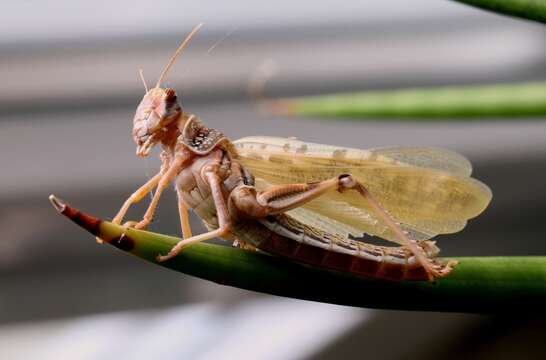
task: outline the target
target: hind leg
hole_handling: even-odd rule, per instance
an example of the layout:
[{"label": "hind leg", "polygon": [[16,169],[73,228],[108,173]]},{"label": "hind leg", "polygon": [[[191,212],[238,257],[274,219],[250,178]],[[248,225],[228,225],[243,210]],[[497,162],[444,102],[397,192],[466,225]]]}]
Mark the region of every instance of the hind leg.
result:
[{"label": "hind leg", "polygon": [[253,199],[245,193],[240,199],[234,198],[235,206],[240,210],[244,211],[250,216],[261,218],[266,216],[279,214],[301,206],[318,197],[330,191],[336,190],[341,192],[350,191],[356,191],[367,200],[377,218],[393,231],[400,243],[405,247],[410,250],[415,257],[417,261],[427,272],[431,280],[442,275],[432,263],[424,250],[413,241],[408,238],[394,220],[381,206],[368,190],[350,174],[345,174],[331,179],[314,183],[292,184],[275,186],[265,191],[255,194],[255,200],[258,204],[248,204]]}]

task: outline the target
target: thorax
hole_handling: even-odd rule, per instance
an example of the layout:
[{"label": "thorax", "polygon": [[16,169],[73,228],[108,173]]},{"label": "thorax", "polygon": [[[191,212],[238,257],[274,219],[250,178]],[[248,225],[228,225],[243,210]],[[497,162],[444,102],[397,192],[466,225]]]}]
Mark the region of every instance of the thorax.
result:
[{"label": "thorax", "polygon": [[218,148],[205,155],[197,155],[190,160],[187,165],[177,176],[174,183],[178,195],[185,203],[189,207],[211,228],[216,228],[218,224],[215,205],[211,193],[211,189],[204,176],[204,170],[211,165],[217,165],[217,173],[222,181],[222,189],[224,193],[224,199],[227,199],[231,191],[240,182],[240,175],[234,170],[237,166],[229,153],[221,148]]}]

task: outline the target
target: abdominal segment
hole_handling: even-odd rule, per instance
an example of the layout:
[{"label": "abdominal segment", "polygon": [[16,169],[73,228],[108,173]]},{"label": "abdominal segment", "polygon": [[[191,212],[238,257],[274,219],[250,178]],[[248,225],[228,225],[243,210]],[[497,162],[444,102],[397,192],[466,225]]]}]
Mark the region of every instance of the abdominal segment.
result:
[{"label": "abdominal segment", "polygon": [[[281,256],[312,265],[329,269],[353,273],[364,277],[388,280],[428,280],[427,272],[416,260],[412,253],[408,249],[399,246],[393,247],[379,246],[336,236],[300,223],[288,215],[284,214],[260,220],[253,224],[248,223],[239,227],[236,236],[245,241],[250,242],[258,248],[269,253]],[[431,241],[423,241],[418,243],[425,251],[434,267],[442,269],[445,265],[433,257],[438,254],[438,250]]]}]

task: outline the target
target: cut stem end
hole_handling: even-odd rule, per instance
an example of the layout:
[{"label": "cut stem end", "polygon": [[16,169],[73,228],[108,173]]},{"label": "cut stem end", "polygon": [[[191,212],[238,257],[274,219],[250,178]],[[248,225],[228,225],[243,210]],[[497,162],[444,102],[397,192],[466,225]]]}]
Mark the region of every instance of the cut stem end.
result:
[{"label": "cut stem end", "polygon": [[49,197],[49,199],[54,208],[60,213],[62,213],[64,212],[66,208],[66,204],[61,200],[54,195],[52,193]]}]

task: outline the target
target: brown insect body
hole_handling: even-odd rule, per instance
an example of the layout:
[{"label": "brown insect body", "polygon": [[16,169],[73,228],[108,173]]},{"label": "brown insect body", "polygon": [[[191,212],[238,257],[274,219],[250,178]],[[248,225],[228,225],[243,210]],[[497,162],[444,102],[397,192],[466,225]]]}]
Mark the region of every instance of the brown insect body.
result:
[{"label": "brown insect body", "polygon": [[[373,245],[354,240],[345,239],[305,225],[285,214],[269,215],[267,209],[258,203],[256,196],[258,192],[254,186],[254,179],[250,174],[237,160],[237,154],[231,142],[219,131],[207,127],[195,116],[180,112],[179,119],[173,122],[177,126],[169,126],[164,134],[162,145],[163,151],[162,157],[168,164],[178,151],[188,151],[192,154],[174,180],[176,191],[181,200],[199,216],[210,230],[218,229],[219,225],[217,212],[211,189],[203,173],[208,168],[214,168],[221,180],[222,194],[228,204],[228,215],[232,221],[228,232],[222,237],[227,240],[237,240],[239,244],[250,245],[266,252],[309,264],[341,271],[349,272],[368,277],[392,280],[428,280],[428,274],[408,249]],[[432,242],[424,241],[419,245],[430,259],[431,266],[435,267],[440,273],[447,273],[451,267],[432,259],[439,252]]]},{"label": "brown insect body", "polygon": [[[139,156],[147,156],[154,145],[159,144],[163,150],[161,170],[127,199],[112,222],[119,225],[131,205],[140,201],[152,190],[156,190],[142,221],[126,223],[138,229],[145,229],[152,220],[163,190],[173,182],[176,188],[183,239],[165,256],[158,256],[158,261],[168,260],[191,244],[218,237],[237,242],[244,248],[257,248],[270,253],[305,263],[374,278],[394,280],[430,280],[448,275],[456,263],[437,260],[438,248],[429,239],[438,234],[452,233],[461,230],[469,219],[483,211],[491,199],[491,193],[487,186],[470,177],[471,165],[463,156],[440,149],[414,148],[393,148],[364,150],[335,147],[276,138],[258,137],[241,139],[233,143],[219,131],[208,127],[195,116],[184,112],[173,89],[161,89],[161,82],[178,55],[199,28],[194,29],[177,50],[161,74],[155,87],[146,91],[134,117],[133,135]],[[374,234],[402,246],[384,247],[353,240],[349,235]],[[190,207],[204,222],[210,232],[193,236],[188,219]],[[261,186],[256,183],[252,172],[256,174]],[[305,212],[307,219],[301,217]]]}]

